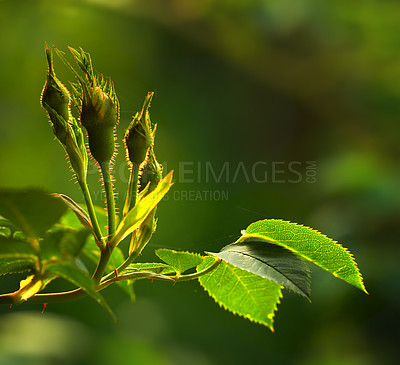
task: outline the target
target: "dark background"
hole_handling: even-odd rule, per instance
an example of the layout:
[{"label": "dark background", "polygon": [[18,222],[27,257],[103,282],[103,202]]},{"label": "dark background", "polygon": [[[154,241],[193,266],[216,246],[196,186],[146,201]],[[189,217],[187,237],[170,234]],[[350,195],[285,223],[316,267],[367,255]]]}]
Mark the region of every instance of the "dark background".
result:
[{"label": "dark background", "polygon": [[[140,109],[147,91],[156,91],[151,110],[152,120],[158,124],[156,153],[168,171],[174,169],[176,180],[167,200],[160,204],[158,230],[141,259],[154,260],[154,248],[163,247],[199,252],[214,251],[235,240],[249,223],[263,218],[279,218],[308,225],[339,241],[354,253],[370,296],[313,267],[313,304],[286,291],[275,320],[275,332],[224,311],[194,282],[176,284],[141,282],[136,286],[137,302],[132,304],[117,287],[103,292],[120,320],[116,327],[103,309],[90,299],[49,305],[42,316],[40,305],[24,304],[17,308],[0,307],[0,364],[225,364],[367,365],[399,363],[399,320],[400,298],[399,281],[400,169],[398,164],[400,149],[400,1],[292,1],[174,0],[0,1],[0,8],[0,187],[38,186],[52,192],[62,192],[82,203],[82,196],[70,173],[61,145],[56,141],[38,101],[46,73],[44,41],[67,52],[67,46],[80,47],[91,53],[96,70],[113,78],[121,105],[121,119],[118,132],[118,143],[133,114]],[[120,207],[128,177],[122,147],[114,171]],[[101,186],[93,162],[89,165],[89,177],[96,203],[101,206]],[[56,59],[56,74],[66,83],[73,75]],[[17,289],[18,278],[13,282],[1,278],[1,292]],[[229,166],[229,173],[216,180],[210,173],[210,166],[217,175]],[[183,198],[199,192],[202,199]],[[207,198],[202,191],[210,191],[214,199]],[[228,199],[216,199],[222,192]]]}]

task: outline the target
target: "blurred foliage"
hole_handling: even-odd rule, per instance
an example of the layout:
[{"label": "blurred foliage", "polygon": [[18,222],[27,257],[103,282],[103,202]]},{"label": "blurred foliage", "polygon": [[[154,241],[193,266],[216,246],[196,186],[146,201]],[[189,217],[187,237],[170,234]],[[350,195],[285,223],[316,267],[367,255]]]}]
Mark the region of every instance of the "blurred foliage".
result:
[{"label": "blurred foliage", "polygon": [[[118,289],[104,292],[111,305],[130,320],[115,327],[89,299],[49,306],[41,317],[39,305],[27,304],[17,308],[1,307],[0,364],[48,364],[115,363],[188,364],[235,364],[269,362],[275,364],[390,364],[398,361],[400,293],[399,288],[399,246],[400,200],[399,196],[400,114],[400,24],[398,20],[399,0],[319,2],[315,0],[288,1],[178,0],[93,0],[79,1],[1,0],[0,5],[0,83],[0,184],[4,187],[38,186],[82,200],[78,187],[74,185],[63,154],[38,102],[45,75],[44,41],[65,50],[67,45],[84,48],[93,55],[96,71],[112,76],[121,104],[120,140],[134,113],[139,110],[146,91],[155,91],[151,112],[157,127],[157,153],[167,172],[174,168],[177,179],[169,198],[158,208],[159,228],[144,257],[155,257],[151,248],[164,247],[197,251],[215,250],[235,240],[241,230],[257,218],[280,218],[307,224],[339,240],[353,252],[364,275],[369,296],[315,271],[312,305],[290,294],[280,305],[274,333],[220,310],[196,283],[171,284],[144,282],[136,287],[138,302],[132,306]],[[218,181],[205,179],[204,168],[208,162],[218,173],[227,161],[233,172],[241,161],[250,169],[258,161],[266,162],[267,182],[248,181],[243,174]],[[308,172],[305,161],[316,161],[316,183],[290,183],[284,172],[280,183],[273,181],[273,162],[299,161],[303,177]],[[228,200],[184,200],[181,191],[228,191]],[[119,176],[120,208],[129,175],[123,154],[115,160],[115,174]],[[94,162],[89,163],[89,177],[97,204],[101,204],[102,191]],[[55,66],[60,80],[73,80],[60,61]],[[193,174],[183,175],[182,161],[192,163]],[[15,289],[10,282],[1,277],[1,292]],[[75,352],[78,336],[88,347]],[[48,333],[64,333],[49,339]],[[194,181],[183,182],[186,175]]]}]

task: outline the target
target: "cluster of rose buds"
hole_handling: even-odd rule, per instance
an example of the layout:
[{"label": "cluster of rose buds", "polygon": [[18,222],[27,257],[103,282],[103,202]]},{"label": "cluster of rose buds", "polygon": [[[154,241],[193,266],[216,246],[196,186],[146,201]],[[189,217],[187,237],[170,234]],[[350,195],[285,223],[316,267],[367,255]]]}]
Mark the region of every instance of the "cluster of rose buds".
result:
[{"label": "cluster of rose buds", "polygon": [[[78,71],[69,63],[63,53],[54,48],[55,52],[73,73],[79,83],[71,83],[71,93],[57,78],[54,71],[52,49],[46,46],[46,51],[48,66],[47,79],[42,92],[41,104],[48,113],[55,136],[65,148],[72,167],[76,174],[79,182],[86,181],[87,165],[87,151],[81,126],[86,129],[88,140],[89,152],[101,167],[108,166],[115,153],[115,129],[119,120],[119,104],[113,84],[110,80],[104,80],[103,76],[94,73],[90,55],[81,49],[69,48],[75,61],[79,68]],[[154,190],[162,178],[162,166],[157,161],[154,151],[154,143],[156,126],[151,123],[149,109],[154,93],[148,93],[141,111],[135,114],[124,135],[124,143],[126,156],[131,173],[130,183],[124,209],[124,216],[136,203],[138,198]],[[139,250],[149,241],[156,227],[155,208],[133,235],[130,250]],[[79,114],[80,125],[71,113],[71,104],[76,105]]]}]

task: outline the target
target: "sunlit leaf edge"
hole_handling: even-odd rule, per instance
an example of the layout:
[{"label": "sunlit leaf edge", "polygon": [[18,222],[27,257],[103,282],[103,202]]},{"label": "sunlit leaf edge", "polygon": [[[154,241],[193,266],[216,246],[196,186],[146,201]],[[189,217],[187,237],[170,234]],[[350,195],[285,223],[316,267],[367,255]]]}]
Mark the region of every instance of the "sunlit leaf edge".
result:
[{"label": "sunlit leaf edge", "polygon": [[[283,297],[282,290],[282,286],[265,278],[261,277],[245,270],[235,267],[236,269],[250,274],[254,276],[258,276],[260,280],[264,280],[274,285],[279,290],[279,294],[275,302],[272,313],[266,317],[272,321],[269,323],[254,319],[249,315],[245,315],[241,313],[231,309],[221,302],[217,300],[214,294],[202,284],[202,280],[206,275],[203,276],[198,279],[200,285],[214,301],[217,304],[223,309],[233,314],[248,320],[253,323],[256,323],[268,327],[274,333],[274,322],[275,316],[278,310],[278,305],[281,304],[281,300]],[[201,271],[215,261],[206,262],[209,261],[207,256],[203,263],[197,267],[197,271]],[[231,265],[222,260],[220,265],[225,263],[227,266]],[[212,275],[215,270],[214,270],[207,275]]]},{"label": "sunlit leaf edge", "polygon": [[[354,255],[345,247],[336,241],[328,237],[324,234],[308,226],[279,219],[267,219],[254,222],[249,225],[243,233],[243,235],[238,241],[243,239],[246,237],[255,237],[267,239],[271,242],[286,248],[293,252],[297,255],[303,259],[312,263],[326,271],[330,273],[334,276],[354,286],[363,291],[367,294],[369,294],[364,285],[364,280],[358,267],[358,265],[354,258]],[[267,221],[270,222],[282,223],[291,225],[297,228],[304,228],[314,234],[318,235],[322,238],[328,240],[332,243],[339,247],[350,257],[351,261],[354,266],[356,270],[358,282],[359,286],[342,278],[333,272],[304,255],[287,245],[266,235],[262,235],[263,232],[258,232],[254,233],[250,231],[257,225]]]}]

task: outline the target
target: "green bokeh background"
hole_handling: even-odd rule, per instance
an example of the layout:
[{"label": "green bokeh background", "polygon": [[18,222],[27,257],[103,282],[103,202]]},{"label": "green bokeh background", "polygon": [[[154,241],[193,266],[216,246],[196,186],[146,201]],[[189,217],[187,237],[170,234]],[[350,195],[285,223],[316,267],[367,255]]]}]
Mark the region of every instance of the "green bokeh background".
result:
[{"label": "green bokeh background", "polygon": [[[70,172],[61,146],[57,143],[38,101],[45,76],[44,41],[66,51],[68,45],[90,51],[97,71],[112,77],[122,105],[118,141],[149,90],[156,91],[151,110],[153,121],[158,123],[156,153],[168,170],[175,170],[176,183],[167,200],[160,204],[158,231],[141,259],[153,260],[156,247],[212,252],[233,241],[250,222],[266,218],[280,218],[309,225],[338,240],[353,252],[364,277],[369,296],[313,267],[313,304],[286,292],[275,319],[275,333],[220,309],[196,282],[176,284],[141,282],[136,286],[137,302],[132,305],[118,288],[108,288],[104,293],[120,320],[116,327],[103,309],[90,299],[49,305],[42,316],[40,305],[25,304],[17,308],[0,307],[0,364],[223,364],[370,365],[399,363],[400,269],[399,261],[400,187],[400,35],[400,1],[322,1],[144,0],[29,1],[5,0],[0,1],[0,187],[40,186],[51,192],[62,192],[82,203],[82,196]],[[122,151],[114,163],[120,207],[126,186],[127,174]],[[228,193],[228,199],[184,199],[184,194],[203,190]],[[90,163],[89,176],[96,203],[101,205],[101,187],[94,163]],[[217,173],[229,165],[228,179],[206,179],[206,166]],[[64,82],[73,78],[59,61],[55,71]],[[19,282],[1,279],[1,292],[15,289]],[[289,168],[292,163],[300,174],[295,176]],[[316,173],[315,182],[308,181],[306,176]]]}]

